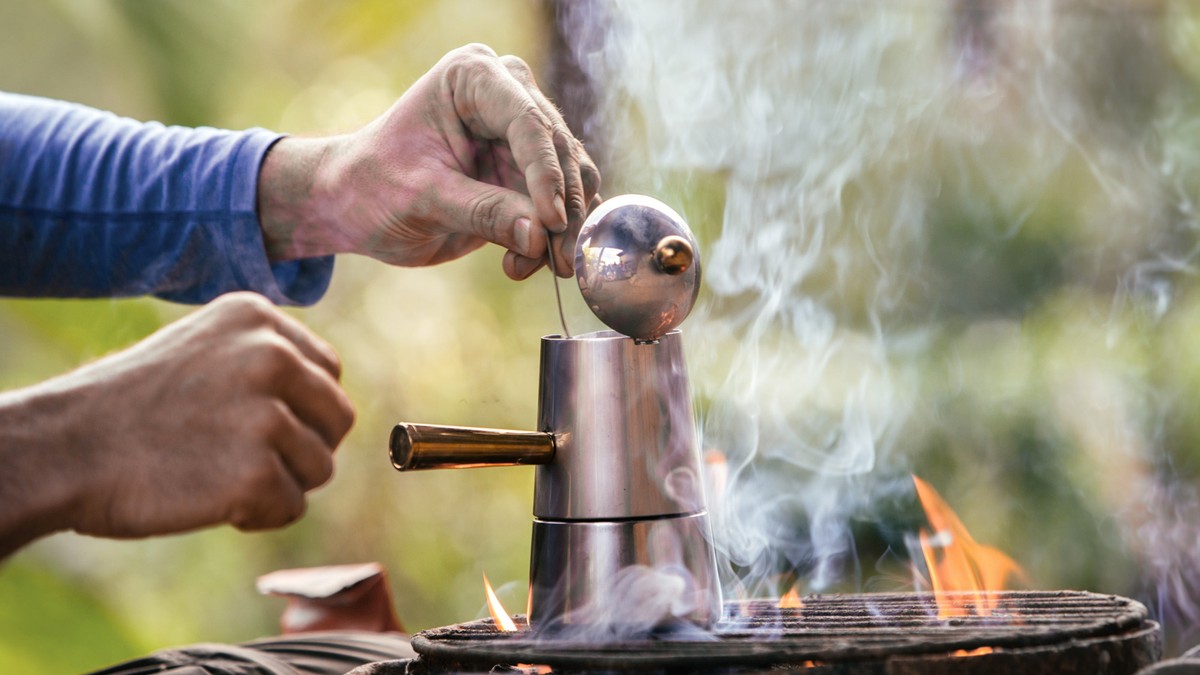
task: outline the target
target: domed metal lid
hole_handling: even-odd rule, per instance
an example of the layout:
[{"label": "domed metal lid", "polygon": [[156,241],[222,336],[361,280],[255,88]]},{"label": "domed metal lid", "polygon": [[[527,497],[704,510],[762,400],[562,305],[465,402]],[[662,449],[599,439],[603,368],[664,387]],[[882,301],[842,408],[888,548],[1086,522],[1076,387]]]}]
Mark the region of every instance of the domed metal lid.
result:
[{"label": "domed metal lid", "polygon": [[656,199],[641,195],[624,195],[609,199],[596,208],[586,220],[579,234],[574,264],[577,280],[584,299],[594,314],[610,328],[638,340],[655,340],[680,325],[690,312],[699,293],[701,269],[697,243],[689,227],[673,209]]}]

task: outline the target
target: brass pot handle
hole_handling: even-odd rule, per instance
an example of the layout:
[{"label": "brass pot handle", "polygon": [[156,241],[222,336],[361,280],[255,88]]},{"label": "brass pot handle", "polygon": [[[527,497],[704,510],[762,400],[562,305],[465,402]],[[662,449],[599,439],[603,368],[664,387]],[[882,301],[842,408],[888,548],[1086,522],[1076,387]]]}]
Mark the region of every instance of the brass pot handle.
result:
[{"label": "brass pot handle", "polygon": [[553,436],[548,433],[451,426],[441,426],[400,423],[395,426],[390,436],[389,445],[392,464],[399,471],[452,468],[547,464],[553,460],[555,451]]}]

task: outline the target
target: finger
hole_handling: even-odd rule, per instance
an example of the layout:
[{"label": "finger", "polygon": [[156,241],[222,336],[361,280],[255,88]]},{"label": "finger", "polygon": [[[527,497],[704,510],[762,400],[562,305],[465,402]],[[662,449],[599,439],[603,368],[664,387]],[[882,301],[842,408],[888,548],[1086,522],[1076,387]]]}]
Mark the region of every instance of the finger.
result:
[{"label": "finger", "polygon": [[491,150],[490,174],[480,176],[478,180],[494,185],[510,189],[523,194],[528,194],[528,188],[524,177],[512,156],[511,150],[507,146],[494,144]]},{"label": "finger", "polygon": [[554,137],[555,145],[559,155],[559,162],[563,171],[566,196],[567,219],[568,229],[577,231],[581,227],[585,214],[586,205],[584,185],[581,177],[580,164],[575,149],[578,144],[574,137],[567,131],[565,125],[555,128]]},{"label": "finger", "polygon": [[464,256],[473,251],[478,249],[488,242],[472,234],[460,234],[456,233],[445,236],[443,241],[429,257],[423,263],[427,265],[435,265],[457,259]]},{"label": "finger", "polygon": [[[578,228],[582,223],[588,198],[585,194],[584,184],[581,177],[580,156],[583,146],[574,138],[560,112],[547,98],[538,87],[532,72],[526,63],[518,57],[509,55],[501,57],[500,61],[508,70],[513,77],[525,87],[531,98],[550,122],[553,140],[563,177],[566,214],[565,226]],[[562,229],[554,228],[556,232]]]},{"label": "finger", "polygon": [[285,372],[279,394],[301,423],[315,431],[331,450],[337,446],[353,424],[354,410],[349,398],[328,372],[304,359],[298,359],[296,364]]},{"label": "finger", "polygon": [[305,357],[323,369],[336,380],[340,378],[342,368],[340,359],[333,347],[316,335],[298,320],[281,312],[276,312],[276,331],[295,345]]},{"label": "finger", "polygon": [[566,227],[564,179],[553,137],[553,124],[527,91],[496,58],[471,52],[453,63],[447,72],[447,78],[460,117],[470,128],[483,136],[506,141],[521,172],[525,177],[538,218],[543,225],[560,230]]},{"label": "finger", "polygon": [[556,267],[558,276],[568,278],[574,275],[574,251],[577,238],[577,230],[570,230],[566,233],[551,235],[550,245],[554,247]]},{"label": "finger", "polygon": [[590,156],[586,152],[582,144],[577,141],[579,145],[578,151],[580,155],[580,171],[584,189],[584,196],[588,214],[593,209],[599,196],[599,191],[602,183],[601,174]]},{"label": "finger", "polygon": [[287,469],[301,489],[306,492],[327,482],[333,473],[333,450],[319,434],[301,422],[287,405],[282,404],[275,432],[270,440],[282,459]]},{"label": "finger", "polygon": [[544,257],[535,259],[519,255],[509,250],[505,255],[502,265],[507,276],[513,280],[520,281],[528,278],[544,265],[546,261]]},{"label": "finger", "polygon": [[229,522],[239,530],[250,531],[281,527],[294,521],[304,514],[305,506],[304,493],[283,465],[282,459],[272,453],[262,465],[253,469],[254,474],[247,478],[242,499],[230,511]]},{"label": "finger", "polygon": [[336,352],[330,345],[319,338],[300,322],[285,314],[267,299],[259,294],[246,292],[234,292],[222,296],[204,308],[201,312],[215,312],[227,320],[232,321],[238,331],[253,328],[269,327],[285,338],[308,358],[320,365],[335,378],[340,377],[341,364]]},{"label": "finger", "polygon": [[535,223],[534,208],[528,197],[512,190],[480,182],[459,174],[451,174],[445,177],[443,187],[438,191],[439,203],[434,207],[443,211],[447,222],[465,223],[470,234],[497,244],[525,257],[538,257],[544,254],[545,240],[544,230]]}]

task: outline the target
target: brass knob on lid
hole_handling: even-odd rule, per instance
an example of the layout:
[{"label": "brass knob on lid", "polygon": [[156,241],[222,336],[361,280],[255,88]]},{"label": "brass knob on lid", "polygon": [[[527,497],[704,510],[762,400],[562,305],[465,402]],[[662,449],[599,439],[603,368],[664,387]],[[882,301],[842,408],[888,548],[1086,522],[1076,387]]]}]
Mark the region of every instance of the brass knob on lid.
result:
[{"label": "brass knob on lid", "polygon": [[682,237],[675,235],[668,235],[659,241],[654,252],[654,259],[660,270],[669,275],[676,275],[684,273],[692,265],[694,258],[694,252],[690,244]]},{"label": "brass knob on lid", "polygon": [[576,278],[585,301],[594,314],[610,328],[639,341],[654,341],[679,326],[691,311],[699,292],[701,274],[698,250],[694,235],[679,214],[661,201],[642,195],[623,195],[606,200],[590,214],[580,231],[575,256]]}]

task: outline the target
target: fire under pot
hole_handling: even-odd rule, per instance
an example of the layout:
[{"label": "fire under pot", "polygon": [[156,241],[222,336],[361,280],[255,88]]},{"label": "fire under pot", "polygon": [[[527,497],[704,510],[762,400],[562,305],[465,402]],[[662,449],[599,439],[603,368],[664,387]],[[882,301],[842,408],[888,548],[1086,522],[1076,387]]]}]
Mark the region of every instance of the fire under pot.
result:
[{"label": "fire under pot", "polygon": [[517,632],[500,632],[491,619],[422,631],[411,642],[420,657],[410,662],[399,662],[377,673],[446,673],[531,672],[580,673],[604,672],[715,673],[794,672],[846,675],[905,675],[1062,674],[1117,675],[1134,674],[1162,658],[1161,632],[1142,604],[1128,598],[1077,591],[995,591],[986,594],[989,616],[974,612],[979,594],[963,594],[953,599],[968,611],[963,617],[939,618],[936,595],[927,593],[816,595],[804,597],[800,607],[779,609],[774,601],[733,601],[725,604],[724,618],[706,632],[691,626],[664,627],[643,636],[600,644],[568,634],[556,636],[532,629],[517,616]]}]

